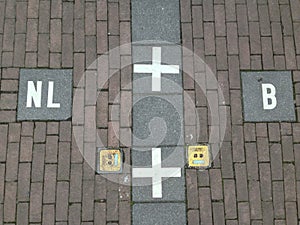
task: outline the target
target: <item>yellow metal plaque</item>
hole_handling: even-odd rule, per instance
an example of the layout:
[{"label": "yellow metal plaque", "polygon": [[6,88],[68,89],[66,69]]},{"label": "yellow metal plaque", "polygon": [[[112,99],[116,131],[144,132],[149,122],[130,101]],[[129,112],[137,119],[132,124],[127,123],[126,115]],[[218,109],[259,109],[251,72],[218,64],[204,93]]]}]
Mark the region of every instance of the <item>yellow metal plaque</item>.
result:
[{"label": "yellow metal plaque", "polygon": [[122,172],[122,154],[121,150],[117,149],[106,149],[104,150],[100,150],[98,155],[99,159],[99,170],[100,174],[102,172],[113,172],[118,173]]},{"label": "yellow metal plaque", "polygon": [[205,145],[198,145],[196,146],[188,146],[188,166],[192,168],[200,168],[198,169],[205,168],[203,169],[210,167],[211,162],[210,157],[209,146]]}]

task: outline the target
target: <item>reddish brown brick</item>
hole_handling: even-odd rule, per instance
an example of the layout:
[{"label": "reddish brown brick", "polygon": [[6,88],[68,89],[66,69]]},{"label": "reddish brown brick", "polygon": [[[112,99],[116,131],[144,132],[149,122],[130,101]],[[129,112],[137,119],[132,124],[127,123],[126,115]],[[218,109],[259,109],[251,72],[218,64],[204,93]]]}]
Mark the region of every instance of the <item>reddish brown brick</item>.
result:
[{"label": "reddish brown brick", "polygon": [[122,1],[119,1],[119,5],[120,21],[130,21],[131,16],[130,11],[130,0],[126,0]]},{"label": "reddish brown brick", "polygon": [[130,22],[120,22],[120,54],[125,55],[130,55],[131,53],[131,44],[130,46],[131,38],[131,27]]},{"label": "reddish brown brick", "polygon": [[202,6],[193,6],[192,9],[192,21],[193,37],[196,38],[203,38],[203,19],[202,10]]},{"label": "reddish brown brick", "polygon": [[226,39],[224,38],[216,38],[216,46],[217,64],[217,69],[220,70],[225,70],[229,69],[227,67],[228,63],[227,60],[227,56]]},{"label": "reddish brown brick", "polygon": [[51,2],[51,18],[62,18],[62,0],[54,0],[52,1]]},{"label": "reddish brown brick", "polygon": [[231,110],[232,120],[232,124],[237,125],[243,124],[242,123],[243,120],[242,115],[242,108],[241,97],[240,99],[241,94],[239,90],[232,90],[230,91],[231,101],[231,106],[232,104]]},{"label": "reddish brown brick", "polygon": [[[73,3],[71,2],[66,2],[63,4],[63,8],[62,27],[62,32],[65,33],[72,33],[73,31]],[[92,12],[88,11],[88,15],[90,15],[90,13]]]},{"label": "reddish brown brick", "polygon": [[214,13],[213,2],[205,1],[203,1],[203,17],[204,21],[213,21],[214,19]]},{"label": "reddish brown brick", "polygon": [[285,218],[285,214],[284,199],[284,186],[282,181],[272,182],[273,190],[273,202],[274,214],[275,218]]},{"label": "reddish brown brick", "polygon": [[20,149],[20,162],[27,162],[32,160],[32,153],[33,145],[33,141],[32,137],[23,137],[21,138]]},{"label": "reddish brown brick", "polygon": [[[105,0],[101,0],[97,1],[97,20],[107,20],[107,1]],[[120,16],[121,18],[125,18],[127,15],[128,11],[125,9],[128,9],[130,11],[129,7],[125,4],[127,3],[128,5],[128,1],[122,1],[122,5],[120,1]],[[130,16],[129,15],[128,20],[130,20]]]},{"label": "reddish brown brick", "polygon": [[59,182],[57,183],[56,198],[56,202],[55,200],[56,206],[56,221],[67,221],[68,217],[68,207],[69,189],[69,184],[66,182]]},{"label": "reddish brown brick", "polygon": [[62,121],[61,123],[60,121],[59,128],[59,136],[60,136],[59,140],[62,142],[71,142],[71,132],[72,134],[71,122],[67,121]]},{"label": "reddish brown brick", "polygon": [[26,21],[27,13],[25,9],[27,8],[27,2],[17,2],[16,5],[16,33],[26,33]]},{"label": "reddish brown brick", "polygon": [[212,219],[212,205],[211,200],[210,189],[208,188],[199,188],[199,196],[200,214],[200,219],[202,223],[207,224],[213,224]]},{"label": "reddish brown brick", "polygon": [[2,50],[5,51],[13,51],[14,47],[14,37],[15,23],[15,19],[5,19],[4,30],[3,41],[3,45]]},{"label": "reddish brown brick", "polygon": [[38,35],[38,20],[34,19],[28,19],[27,22],[27,26],[26,43],[26,51],[37,51]]},{"label": "reddish brown brick", "polygon": [[240,79],[239,64],[239,60],[237,56],[230,56],[228,57],[229,71],[229,78],[230,88],[233,89],[239,89],[240,87]]},{"label": "reddish brown brick", "polygon": [[122,225],[126,225],[131,223],[131,206],[129,202],[122,202],[124,201],[120,202],[119,207],[119,224]]},{"label": "reddish brown brick", "polygon": [[216,32],[216,36],[226,36],[225,16],[225,10],[224,5],[214,5],[215,21]]},{"label": "reddish brown brick", "polygon": [[54,224],[55,222],[55,210],[54,205],[43,205],[43,211],[42,220],[42,224],[48,224],[46,225]]},{"label": "reddish brown brick", "polygon": [[249,181],[249,196],[250,214],[252,219],[262,219],[262,214],[261,199],[260,190],[259,181]]},{"label": "reddish brown brick", "polygon": [[187,212],[188,216],[187,214],[188,224],[190,224],[199,225],[200,223],[199,210],[188,210],[188,214]]},{"label": "reddish brown brick", "polygon": [[15,222],[16,208],[16,199],[17,187],[17,183],[13,182],[6,182],[5,185],[5,193],[3,209],[3,222]]},{"label": "reddish brown brick", "polygon": [[291,20],[290,6],[288,5],[280,5],[281,17],[282,24],[283,26],[283,34],[286,35],[291,35],[293,34],[292,19]]},{"label": "reddish brown brick", "polygon": [[223,181],[224,189],[224,198],[225,214],[225,218],[228,219],[233,219],[237,218],[237,211],[236,196],[235,181],[232,179],[226,179]]},{"label": "reddish brown brick", "polygon": [[243,134],[243,130],[241,126],[232,126],[232,144],[233,158],[233,162],[244,162],[245,158],[244,147]]},{"label": "reddish brown brick", "polygon": [[96,33],[96,3],[92,2],[86,2],[85,5],[85,34],[88,35],[95,35]]},{"label": "reddish brown brick", "polygon": [[45,161],[47,163],[56,163],[57,161],[58,143],[58,137],[56,136],[47,136],[46,142],[46,146]]},{"label": "reddish brown brick", "polygon": [[65,142],[61,142],[59,143],[58,160],[58,173],[57,180],[69,180],[70,168],[70,143]]},{"label": "reddish brown brick", "polygon": [[205,55],[214,55],[215,53],[215,41],[214,24],[212,23],[204,23],[204,33],[205,51]]},{"label": "reddish brown brick", "polygon": [[44,143],[46,140],[46,123],[44,122],[37,122],[35,123],[34,134],[34,142],[37,143]]},{"label": "reddish brown brick", "polygon": [[21,125],[17,123],[10,123],[9,126],[8,138],[8,142],[14,143],[15,142],[20,142]]},{"label": "reddish brown brick", "polygon": [[121,56],[121,90],[131,90],[132,88],[132,74],[131,57],[129,56]]},{"label": "reddish brown brick", "polygon": [[44,171],[44,167],[45,149],[45,145],[43,144],[35,144],[33,149],[32,168],[32,182],[41,182],[43,181]]},{"label": "reddish brown brick", "polygon": [[79,19],[83,18],[84,16],[84,2],[86,1],[82,0],[76,0],[74,6],[74,18]]},{"label": "reddish brown brick", "polygon": [[62,36],[61,29],[62,31],[61,20],[59,19],[51,19],[50,22],[50,51],[53,52],[61,52],[62,42]]},{"label": "reddish brown brick", "polygon": [[236,182],[237,196],[237,200],[240,201],[248,201],[248,190],[247,179],[247,175],[246,164],[235,164],[235,170]]},{"label": "reddish brown brick", "polygon": [[292,136],[282,136],[282,151],[283,155],[282,153],[283,161],[286,162],[293,162],[294,160],[294,156],[293,141]]},{"label": "reddish brown brick", "polygon": [[108,31],[110,35],[119,35],[120,30],[119,29],[119,7],[118,3],[108,3]]},{"label": "reddish brown brick", "polygon": [[263,219],[263,224],[274,224],[274,214],[273,209],[272,202],[262,202]]},{"label": "reddish brown brick", "polygon": [[247,174],[248,180],[259,180],[258,163],[257,151],[256,147],[256,143],[247,143],[245,144],[246,156]]},{"label": "reddish brown brick", "polygon": [[240,64],[240,68],[243,69],[250,69],[250,55],[249,38],[247,37],[240,37],[239,40],[239,46]]},{"label": "reddish brown brick", "polygon": [[285,203],[286,213],[286,223],[292,225],[297,225],[298,220],[297,219],[297,207],[296,202],[287,202]]},{"label": "reddish brown brick", "polygon": [[43,203],[55,203],[56,189],[57,168],[58,167],[54,164],[46,164],[45,167],[44,185],[43,194]]},{"label": "reddish brown brick", "polygon": [[49,33],[49,29],[50,11],[50,3],[52,2],[45,1],[41,1],[39,6],[39,32],[42,33]]},{"label": "reddish brown brick", "polygon": [[39,34],[38,43],[38,66],[41,67],[48,67],[49,63],[49,51],[48,47],[49,39],[49,34]]},{"label": "reddish brown brick", "polygon": [[[69,214],[68,219],[69,223],[76,225],[80,225],[81,223],[81,204],[73,204],[69,206]],[[100,221],[103,220],[105,220],[103,216]],[[95,221],[96,223],[96,220]]]},{"label": "reddish brown brick", "polygon": [[17,195],[18,201],[29,201],[29,200],[30,194],[29,196],[30,190],[30,179],[29,179],[31,175],[31,164],[29,163],[21,163],[19,164],[18,177],[18,190]]},{"label": "reddish brown brick", "polygon": [[[4,196],[5,184],[5,180],[3,179],[1,179],[0,184],[0,203],[3,203],[4,201]],[[3,177],[4,179],[5,173],[5,166],[4,162],[3,165],[1,162],[0,167],[0,173],[1,177]]]},{"label": "reddish brown brick", "polygon": [[18,203],[17,208],[17,216],[16,220],[18,225],[23,223],[24,224],[29,224],[28,217],[29,219],[29,204],[27,203]]},{"label": "reddish brown brick", "polygon": [[198,202],[198,197],[197,180],[197,175],[195,170],[186,170],[186,174],[187,192],[187,198],[188,208],[193,209],[197,208],[199,207]]},{"label": "reddish brown brick", "polygon": [[82,181],[82,164],[72,164],[71,166],[71,170],[70,187],[70,196],[69,201],[72,202],[80,202],[81,200]]},{"label": "reddish brown brick", "polygon": [[[79,19],[75,19],[74,22],[74,52],[83,52],[85,49],[85,43],[84,24],[84,20]],[[76,67],[76,63],[74,63],[75,68]],[[76,62],[75,59],[74,61]],[[77,2],[79,2],[78,0]]]},{"label": "reddish brown brick", "polygon": [[248,24],[247,13],[247,9],[245,5],[236,5],[237,19],[238,28],[238,32],[239,36],[243,36],[248,35]]},{"label": "reddish brown brick", "polygon": [[225,225],[225,221],[224,208],[224,204],[221,202],[213,202],[212,204],[213,218],[213,222],[214,220],[213,224],[216,224]]},{"label": "reddish brown brick", "polygon": [[[260,180],[261,198],[264,201],[271,201],[272,199],[272,194],[271,179],[271,175],[270,164],[268,163],[261,163],[259,164]],[[263,206],[264,208],[264,205]]]},{"label": "reddish brown brick", "polygon": [[223,198],[222,182],[221,171],[220,169],[211,169],[209,172],[210,178],[211,196],[212,200],[222,200]]},{"label": "reddish brown brick", "polygon": [[295,166],[292,164],[284,164],[283,168],[284,172],[284,181],[285,199],[287,201],[296,201],[296,189],[295,172]]},{"label": "reddish brown brick", "polygon": [[[90,181],[84,180],[83,183],[83,188],[82,205],[82,220],[85,221],[89,221],[93,219],[94,217],[94,181]],[[108,207],[108,201],[107,203],[107,207]],[[110,192],[106,193],[109,194],[109,193]],[[109,208],[106,209],[110,210],[109,209]]]},{"label": "reddish brown brick", "polygon": [[0,161],[3,162],[6,160],[6,153],[8,137],[7,134],[8,136],[8,126],[6,125],[0,125],[0,137],[1,135],[0,144]]},{"label": "reddish brown brick", "polygon": [[241,224],[250,225],[250,216],[249,203],[247,202],[241,202],[243,203],[238,203],[238,215],[239,223]]},{"label": "reddish brown brick", "polygon": [[30,212],[29,221],[34,223],[35,222],[41,222],[42,216],[42,202],[43,184],[41,183],[33,183],[31,184],[30,197]]},{"label": "reddish brown brick", "polygon": [[[64,34],[63,36],[62,34],[62,67],[66,67],[68,68],[73,67],[73,39],[72,35],[68,34]],[[88,49],[85,50],[88,52]]]},{"label": "reddish brown brick", "polygon": [[270,147],[270,154],[272,177],[273,180],[281,180],[283,179],[282,162],[282,156],[281,145],[279,144],[272,144]]},{"label": "reddish brown brick", "polygon": [[271,34],[271,30],[269,14],[268,6],[266,5],[260,5],[258,6],[259,16],[260,27],[261,35],[263,36],[267,36]]},{"label": "reddish brown brick", "polygon": [[227,26],[227,47],[228,53],[229,55],[234,54],[238,54],[238,39],[237,28],[237,24],[235,23],[231,23],[231,22],[226,24]]},{"label": "reddish brown brick", "polygon": [[17,143],[9,143],[7,149],[6,168],[6,173],[5,180],[9,182],[16,181],[17,181],[18,171],[18,166],[19,148],[19,144]]},{"label": "reddish brown brick", "polygon": [[292,69],[296,69],[297,68],[297,64],[295,54],[295,50],[294,39],[291,37],[284,37],[285,54],[286,62],[286,68],[290,70]]}]

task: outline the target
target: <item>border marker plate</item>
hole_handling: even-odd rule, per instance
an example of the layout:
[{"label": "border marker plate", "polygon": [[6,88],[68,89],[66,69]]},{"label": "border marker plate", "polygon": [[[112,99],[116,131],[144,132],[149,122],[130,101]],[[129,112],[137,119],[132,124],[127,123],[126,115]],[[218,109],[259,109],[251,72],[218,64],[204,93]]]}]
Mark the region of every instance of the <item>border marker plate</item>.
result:
[{"label": "border marker plate", "polygon": [[123,159],[123,153],[121,149],[98,149],[97,156],[97,173],[122,173]]},{"label": "border marker plate", "polygon": [[211,157],[208,145],[197,145],[195,146],[189,146],[187,147],[188,161],[188,167],[190,168],[205,169],[210,167],[211,165]]}]

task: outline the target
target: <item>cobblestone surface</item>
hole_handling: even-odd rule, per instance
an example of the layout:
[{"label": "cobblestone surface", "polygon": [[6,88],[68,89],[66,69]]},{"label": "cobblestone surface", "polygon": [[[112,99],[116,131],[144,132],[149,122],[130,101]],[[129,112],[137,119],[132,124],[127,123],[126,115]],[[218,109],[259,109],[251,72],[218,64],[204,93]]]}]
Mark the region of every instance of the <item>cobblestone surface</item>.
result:
[{"label": "cobblestone surface", "polygon": [[[115,58],[105,52],[131,40],[130,15],[130,0],[51,0],[0,0],[0,143],[0,224],[88,224],[131,225],[131,200],[130,187],[114,183],[94,173],[78,151],[85,146],[93,148],[107,146],[124,148],[127,163],[131,162],[130,155],[131,139],[131,118],[127,116],[132,104],[131,67],[119,68],[131,62],[131,47],[122,47]],[[227,111],[227,129],[221,150],[210,170],[201,172],[190,169],[186,171],[188,223],[192,225],[203,224],[256,224],[280,224],[297,225],[300,220],[300,35],[300,2],[296,0],[181,0],[181,28],[183,45],[201,56],[216,74],[224,93],[223,109]],[[74,68],[74,89],[81,97],[71,121],[17,122],[16,117],[19,72],[19,68]],[[298,122],[294,123],[243,123],[240,78],[240,70],[292,70]],[[189,122],[185,129],[187,134],[193,132],[198,142],[207,142],[213,125],[209,118],[209,111],[205,97],[193,80],[184,74],[183,84],[186,92],[194,98],[201,126],[200,131]],[[96,127],[103,144],[95,143],[88,134],[88,127],[83,127],[84,119],[80,110],[97,114]],[[98,70],[98,77],[93,75],[98,67],[89,66],[98,56],[102,56],[104,67]],[[184,64],[194,60],[184,53]],[[198,70],[194,68],[195,80],[201,79]],[[111,72],[115,74],[108,82],[102,83]],[[95,84],[99,85],[97,93],[89,91]],[[84,74],[84,82],[79,82],[85,69],[93,72]],[[82,135],[81,140],[75,140],[74,131]],[[115,179],[124,180],[124,175],[118,175]],[[110,110],[119,112],[110,116]],[[125,141],[118,141],[118,134]]]}]

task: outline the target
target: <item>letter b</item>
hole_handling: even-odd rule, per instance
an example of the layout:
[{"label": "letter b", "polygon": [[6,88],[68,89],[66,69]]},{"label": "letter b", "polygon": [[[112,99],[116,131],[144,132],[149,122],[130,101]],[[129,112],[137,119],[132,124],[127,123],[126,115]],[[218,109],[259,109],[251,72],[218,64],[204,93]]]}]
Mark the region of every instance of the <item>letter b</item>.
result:
[{"label": "letter b", "polygon": [[270,110],[274,109],[277,105],[276,92],[276,90],[275,86],[269,83],[265,83],[267,84],[262,84],[262,88],[263,106],[264,110]]}]

